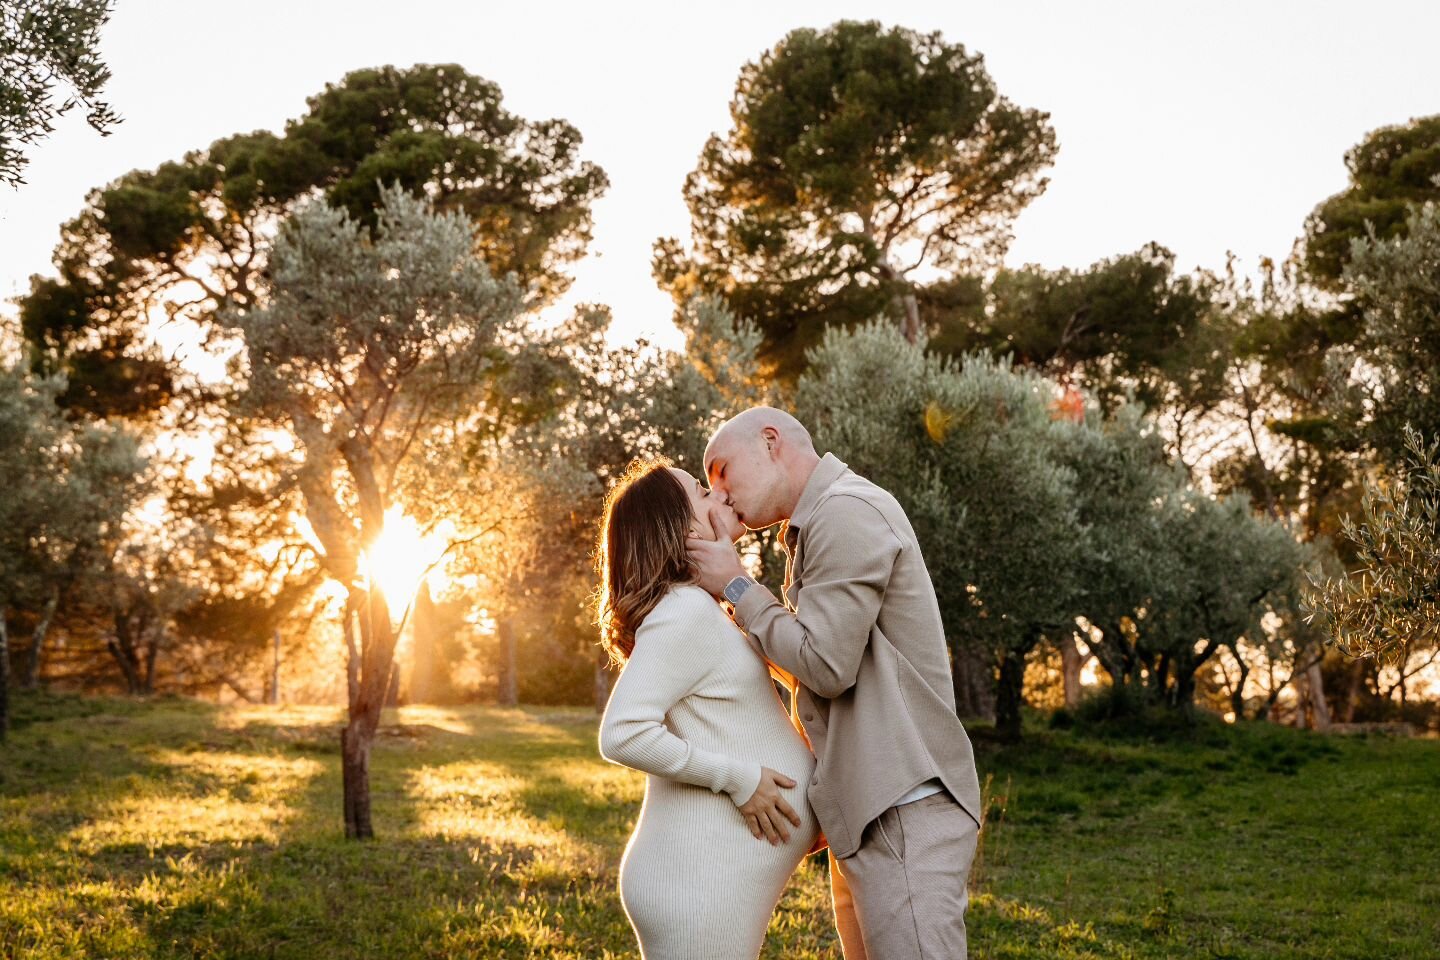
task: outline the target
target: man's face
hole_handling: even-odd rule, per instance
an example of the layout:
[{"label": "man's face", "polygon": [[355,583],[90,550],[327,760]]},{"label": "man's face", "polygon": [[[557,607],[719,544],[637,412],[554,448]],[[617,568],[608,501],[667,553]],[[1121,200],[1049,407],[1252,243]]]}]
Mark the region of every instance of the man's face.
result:
[{"label": "man's face", "polygon": [[758,530],[783,520],[778,504],[782,500],[784,476],[772,446],[768,446],[763,432],[757,431],[747,436],[721,434],[707,453],[706,472],[711,490],[731,505],[740,521],[749,529]]}]

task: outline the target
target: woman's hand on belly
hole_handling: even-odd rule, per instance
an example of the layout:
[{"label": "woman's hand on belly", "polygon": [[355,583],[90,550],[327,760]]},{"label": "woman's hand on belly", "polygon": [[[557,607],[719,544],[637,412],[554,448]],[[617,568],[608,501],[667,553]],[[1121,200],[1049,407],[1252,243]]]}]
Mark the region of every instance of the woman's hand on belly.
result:
[{"label": "woman's hand on belly", "polygon": [[798,784],[795,780],[767,767],[762,769],[759,785],[753,795],[739,808],[752,835],[758,839],[766,839],[775,846],[788,841],[791,835],[785,821],[798,828],[801,824],[801,818],[780,793],[781,788],[793,788]]}]

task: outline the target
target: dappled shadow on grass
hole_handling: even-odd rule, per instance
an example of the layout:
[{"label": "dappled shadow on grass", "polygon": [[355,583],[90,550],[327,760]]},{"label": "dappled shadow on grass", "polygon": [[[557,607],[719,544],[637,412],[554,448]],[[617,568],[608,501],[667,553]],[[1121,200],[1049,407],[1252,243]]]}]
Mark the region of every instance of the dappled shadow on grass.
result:
[{"label": "dappled shadow on grass", "polygon": [[309,840],[251,847],[218,869],[197,869],[183,876],[164,908],[145,918],[144,928],[154,942],[194,946],[204,943],[223,955],[292,957],[471,956],[590,955],[588,948],[606,929],[569,921],[597,899],[597,880],[564,872],[537,869],[534,851],[511,845],[474,844],[419,837],[388,837],[361,844],[337,840]]},{"label": "dappled shadow on grass", "polygon": [[33,848],[65,838],[97,821],[122,821],[122,807],[156,797],[205,798],[225,789],[224,775],[199,764],[187,770],[172,763],[167,754],[194,746],[193,734],[208,727],[214,711],[170,700],[151,705],[135,699],[100,700],[42,693],[19,696],[16,713],[22,720],[12,734],[0,772],[0,810],[3,816],[4,851]]},{"label": "dappled shadow on grass", "polygon": [[[331,708],[215,708],[183,702],[94,701],[68,715],[54,703],[11,740],[5,757],[30,773],[0,779],[0,957],[156,957],[634,957],[633,939],[616,896],[616,869],[643,795],[644,777],[598,758],[594,715],[577,711],[409,708],[387,713],[371,764],[376,840],[359,844],[342,839],[338,733],[341,711]],[[1351,957],[1426,958],[1440,931],[1424,907],[1440,895],[1431,865],[1440,855],[1440,839],[1425,825],[1440,783],[1437,744],[1401,741],[1347,742],[1271,727],[1243,725],[1205,730],[1198,738],[1162,741],[1031,727],[1021,745],[1003,747],[972,726],[980,768],[1007,797],[971,916],[972,957],[985,958]],[[823,872],[811,861],[798,872],[777,912],[763,957],[803,960],[837,955]]]},{"label": "dappled shadow on grass", "polygon": [[[380,957],[384,956],[585,957],[626,954],[630,930],[614,899],[613,851],[583,832],[599,811],[585,795],[585,780],[565,785],[564,757],[584,743],[585,734],[521,715],[436,718],[427,712],[404,710],[381,730],[372,759],[372,793],[377,839],[362,844],[340,838],[338,757],[328,758],[318,794],[306,798],[306,810],[280,845],[253,847],[235,861],[215,899],[226,904],[151,930],[155,935],[193,944],[217,936],[233,956],[264,949],[276,956]],[[324,755],[317,742],[327,731],[296,736],[289,747],[312,757]],[[252,732],[263,724],[246,722]]]},{"label": "dappled shadow on grass", "polygon": [[360,844],[342,838],[337,710],[243,708],[220,712],[200,704],[138,705],[78,701],[46,707],[12,742],[0,798],[8,815],[0,833],[0,955],[146,957],[193,956],[360,957],[407,956],[582,957],[627,955],[632,939],[614,892],[623,820],[637,795],[602,763],[588,772],[579,758],[593,738],[593,716],[547,718],[522,711],[388,711],[372,759],[372,796],[378,839]]},{"label": "dappled shadow on grass", "polygon": [[525,852],[527,858],[509,874],[522,898],[533,883],[551,892],[568,884],[589,885],[598,900],[610,904],[609,914],[619,917],[615,888],[619,859],[643,794],[643,780],[635,773],[603,763],[595,754],[593,715],[533,715],[525,711],[488,711],[471,737],[437,743],[402,768],[407,801],[406,833],[462,844]]}]

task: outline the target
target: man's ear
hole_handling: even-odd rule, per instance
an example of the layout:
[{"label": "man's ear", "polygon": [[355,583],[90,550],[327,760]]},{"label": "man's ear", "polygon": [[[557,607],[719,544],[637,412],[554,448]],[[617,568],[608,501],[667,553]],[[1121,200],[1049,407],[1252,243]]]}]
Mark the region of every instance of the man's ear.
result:
[{"label": "man's ear", "polygon": [[778,430],[773,427],[766,427],[762,429],[762,437],[766,444],[768,453],[773,460],[777,457],[781,441],[781,436]]}]

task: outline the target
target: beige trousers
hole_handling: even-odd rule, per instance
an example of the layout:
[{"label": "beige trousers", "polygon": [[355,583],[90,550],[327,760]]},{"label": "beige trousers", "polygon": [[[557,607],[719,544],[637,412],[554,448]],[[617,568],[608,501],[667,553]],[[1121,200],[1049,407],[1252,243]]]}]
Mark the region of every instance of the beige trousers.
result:
[{"label": "beige trousers", "polygon": [[840,860],[829,854],[833,905],[845,960],[961,960],[968,956],[964,915],[968,902],[967,882],[976,851],[978,825],[946,791],[889,809],[865,828],[860,848],[851,856]]}]

